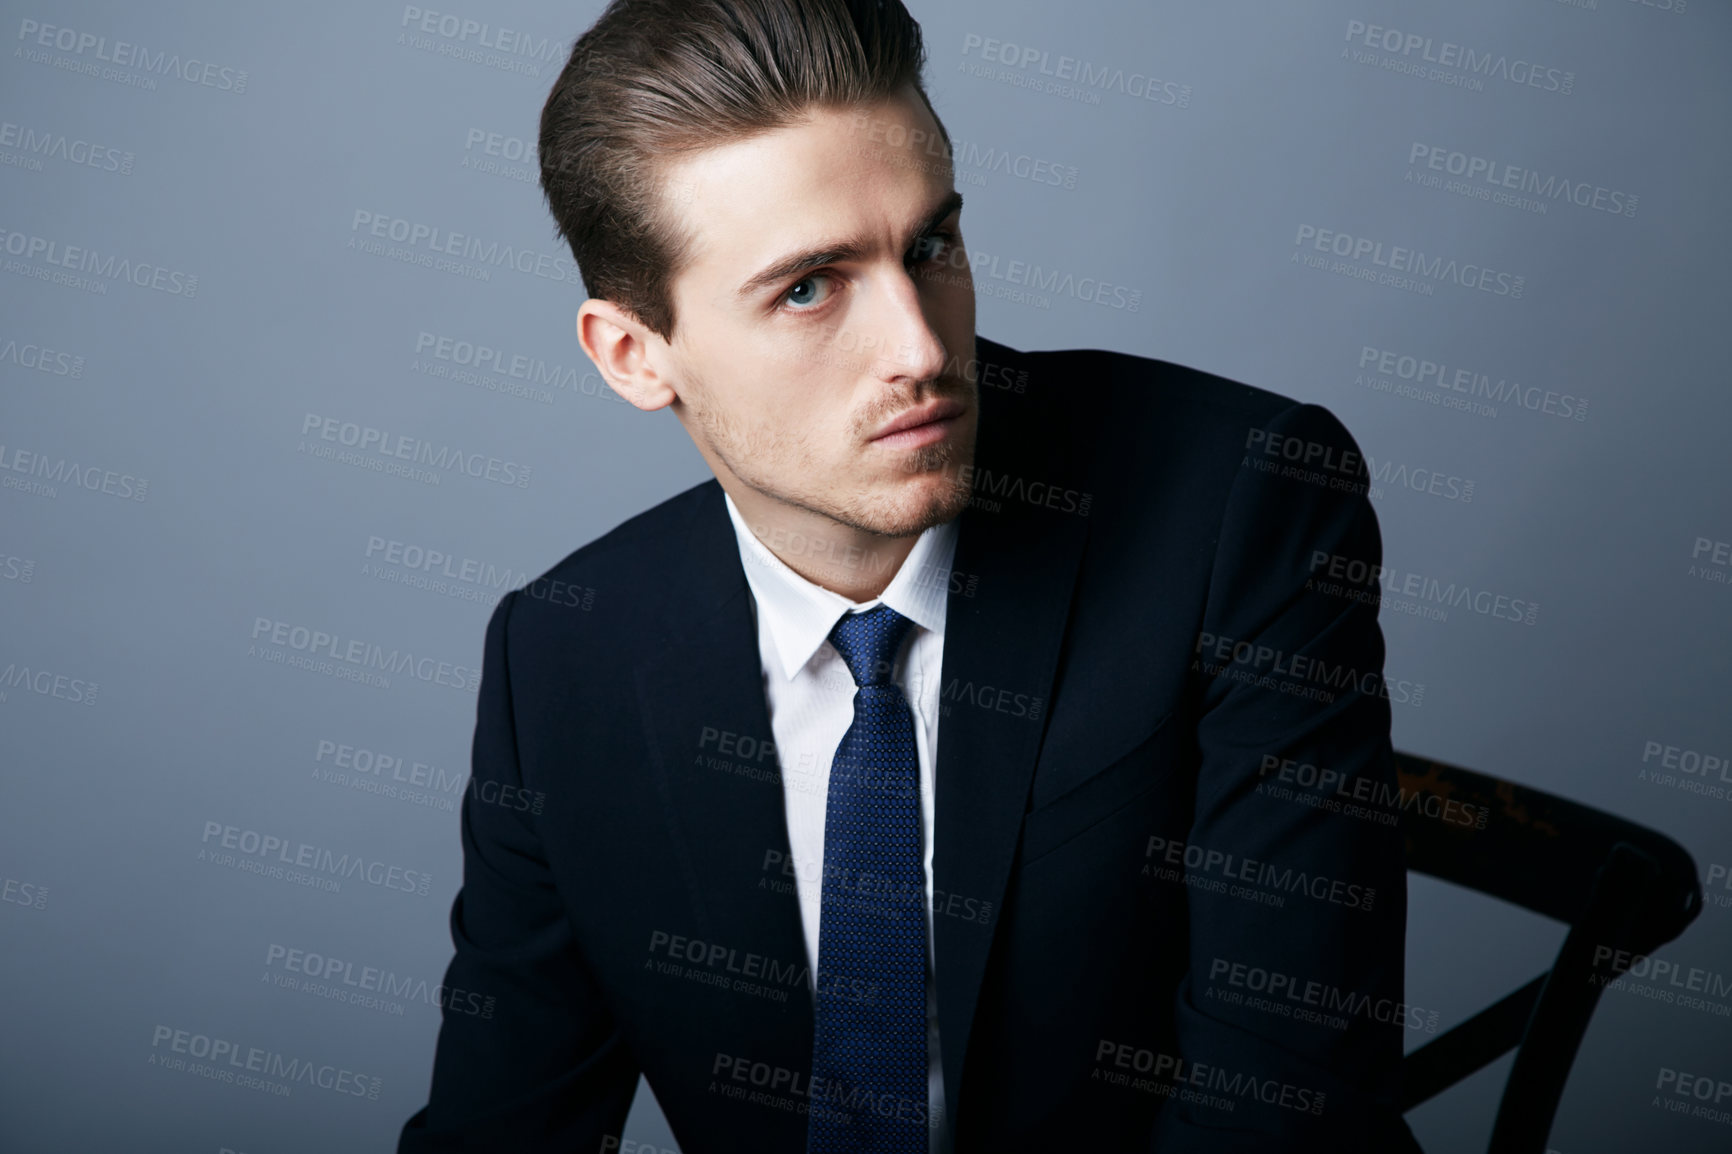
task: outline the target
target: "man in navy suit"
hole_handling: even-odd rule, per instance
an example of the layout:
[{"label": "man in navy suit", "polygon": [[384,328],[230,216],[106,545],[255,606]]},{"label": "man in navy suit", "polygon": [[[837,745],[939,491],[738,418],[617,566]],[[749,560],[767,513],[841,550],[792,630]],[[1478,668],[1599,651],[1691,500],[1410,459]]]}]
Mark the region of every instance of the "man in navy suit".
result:
[{"label": "man in navy suit", "polygon": [[491,1019],[446,1011],[428,1104],[404,1126],[399,1151],[615,1151],[641,1073],[685,1152],[1416,1150],[1398,1111],[1406,880],[1396,814],[1339,802],[1393,788],[1389,702],[1410,690],[1385,678],[1375,604],[1317,576],[1381,557],[1358,446],[1328,410],[1160,361],[1095,350],[1030,353],[978,337],[947,137],[922,91],[920,30],[896,0],[616,0],[576,46],[542,113],[542,186],[591,292],[576,317],[579,340],[611,387],[642,410],[672,409],[716,475],[596,539],[500,602],[487,627],[448,986],[492,997]]}]

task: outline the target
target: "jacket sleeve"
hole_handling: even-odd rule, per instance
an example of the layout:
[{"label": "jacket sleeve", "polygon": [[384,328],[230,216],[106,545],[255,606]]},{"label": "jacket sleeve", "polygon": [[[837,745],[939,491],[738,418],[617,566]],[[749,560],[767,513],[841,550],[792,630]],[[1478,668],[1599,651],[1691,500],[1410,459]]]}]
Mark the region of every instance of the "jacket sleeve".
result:
[{"label": "jacket sleeve", "polygon": [[1198,766],[1192,825],[1182,846],[1164,845],[1156,860],[1185,876],[1189,970],[1175,994],[1178,1054],[1172,1056],[1152,1148],[1160,1154],[1314,1151],[1419,1151],[1399,1112],[1406,882],[1390,737],[1391,701],[1408,702],[1422,688],[1385,681],[1376,583],[1331,582],[1330,573],[1367,574],[1381,563],[1380,533],[1368,496],[1369,478],[1352,436],[1326,408],[1298,403],[1245,429],[1239,466],[1221,522],[1206,608],[1193,650]]},{"label": "jacket sleeve", "polygon": [[455,955],[447,970],[429,1102],[406,1122],[399,1137],[398,1154],[468,1151],[509,1151],[513,1154],[603,1149],[602,1137],[621,1133],[640,1072],[582,957],[541,845],[536,819],[524,809],[482,800],[522,796],[507,638],[515,591],[502,598],[487,624],[472,755],[472,780],[461,807],[463,881],[449,916]]}]

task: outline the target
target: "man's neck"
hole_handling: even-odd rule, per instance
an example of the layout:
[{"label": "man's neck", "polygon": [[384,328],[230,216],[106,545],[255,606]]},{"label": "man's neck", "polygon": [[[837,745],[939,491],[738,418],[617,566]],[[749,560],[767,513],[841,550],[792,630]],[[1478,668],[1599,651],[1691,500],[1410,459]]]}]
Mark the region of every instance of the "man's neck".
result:
[{"label": "man's neck", "polygon": [[847,526],[823,515],[770,498],[733,479],[721,481],[750,531],[775,556],[804,579],[858,603],[875,599],[887,588],[918,541],[919,534],[892,538]]}]

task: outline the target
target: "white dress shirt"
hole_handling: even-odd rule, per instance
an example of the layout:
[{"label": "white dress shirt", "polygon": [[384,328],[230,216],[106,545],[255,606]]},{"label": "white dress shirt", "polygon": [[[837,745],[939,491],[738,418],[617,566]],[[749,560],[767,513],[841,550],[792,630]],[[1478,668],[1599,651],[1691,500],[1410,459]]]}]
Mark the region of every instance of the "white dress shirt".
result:
[{"label": "white dress shirt", "polygon": [[[827,639],[835,623],[849,611],[864,611],[882,603],[914,622],[901,666],[893,676],[908,700],[914,718],[924,840],[925,909],[928,947],[927,1000],[928,1100],[931,1154],[950,1154],[951,1140],[941,1078],[932,931],[934,820],[934,759],[937,746],[941,665],[948,590],[957,532],[956,520],[925,530],[880,597],[860,604],[806,580],[778,559],[750,529],[731,498],[725,495],[753,602],[767,706],[784,786],[784,806],[810,973],[817,973],[828,780],[832,759],[853,719],[854,682],[847,665]],[[825,542],[790,540],[794,549],[825,548]],[[870,567],[875,560],[869,554],[858,563]]]}]

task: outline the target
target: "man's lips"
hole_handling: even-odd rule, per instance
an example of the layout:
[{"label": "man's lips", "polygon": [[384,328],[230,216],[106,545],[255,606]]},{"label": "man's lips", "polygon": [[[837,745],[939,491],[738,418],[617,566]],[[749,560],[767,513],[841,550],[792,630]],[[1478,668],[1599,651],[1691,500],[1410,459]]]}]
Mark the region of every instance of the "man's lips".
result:
[{"label": "man's lips", "polygon": [[889,422],[871,438],[873,442],[891,447],[924,444],[941,439],[949,430],[955,419],[966,411],[966,406],[959,401],[948,399],[938,399],[905,411]]}]

